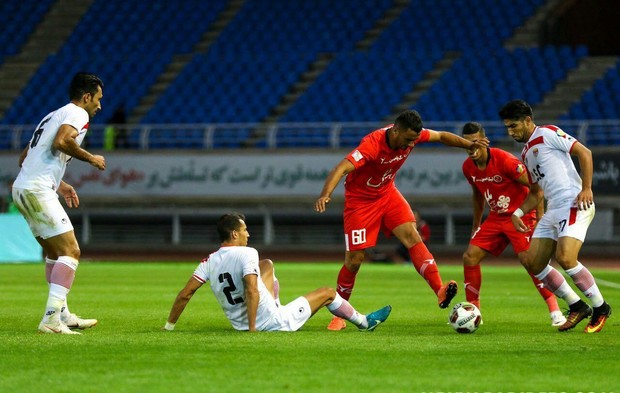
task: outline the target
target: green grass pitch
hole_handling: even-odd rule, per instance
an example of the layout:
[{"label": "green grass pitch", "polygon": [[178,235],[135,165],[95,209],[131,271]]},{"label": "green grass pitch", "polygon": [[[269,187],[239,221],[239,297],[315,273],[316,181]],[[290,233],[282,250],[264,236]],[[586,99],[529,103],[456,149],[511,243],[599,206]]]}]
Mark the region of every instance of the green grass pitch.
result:
[{"label": "green grass pitch", "polygon": [[[47,295],[43,264],[0,265],[0,286],[2,302],[0,309],[0,392],[414,392],[620,392],[620,270],[592,269],[606,298],[619,314],[611,317],[601,334],[583,334],[584,322],[571,332],[561,333],[550,326],[547,308],[521,267],[483,266],[482,312],[485,322],[475,334],[458,335],[447,324],[448,310],[439,309],[431,290],[411,266],[368,264],[361,268],[351,302],[361,312],[369,312],[391,303],[393,310],[391,317],[373,333],[361,333],[351,325],[340,333],[325,330],[332,315],[323,308],[297,333],[250,333],[233,331],[206,285],[197,293],[172,332],[160,331],[176,294],[191,275],[196,263],[120,263],[82,262],[69,299],[70,309],[82,316],[99,318],[99,325],[80,336],[39,335],[36,330]],[[333,286],[341,263],[276,263],[276,271],[281,283],[281,298],[284,303],[321,286]],[[444,279],[453,278],[462,283],[461,266],[439,266]],[[455,300],[464,300],[462,289]]]}]

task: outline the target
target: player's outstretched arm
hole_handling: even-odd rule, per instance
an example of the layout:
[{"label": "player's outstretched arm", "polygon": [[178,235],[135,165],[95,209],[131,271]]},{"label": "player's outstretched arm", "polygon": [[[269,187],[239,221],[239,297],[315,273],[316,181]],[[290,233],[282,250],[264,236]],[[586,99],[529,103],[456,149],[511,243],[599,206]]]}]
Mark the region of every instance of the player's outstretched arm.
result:
[{"label": "player's outstretched arm", "polygon": [[80,146],[75,139],[78,135],[77,131],[74,127],[64,124],[60,126],[54,139],[53,146],[55,149],[82,161],[88,162],[95,167],[101,170],[105,170],[105,157],[98,155],[94,155],[82,148]]},{"label": "player's outstretched arm", "polygon": [[486,138],[470,141],[450,132],[442,131],[428,130],[430,134],[429,142],[438,142],[443,144],[447,146],[458,147],[463,148],[469,150],[480,148],[487,148],[489,145],[489,140]]},{"label": "player's outstretched arm", "polygon": [[321,213],[325,211],[327,203],[329,203],[331,199],[331,195],[342,178],[349,173],[353,172],[355,169],[354,165],[346,159],[344,159],[332,169],[328,175],[325,182],[319,198],[315,202],[315,211]]},{"label": "player's outstretched arm", "polygon": [[186,306],[193,296],[196,291],[202,286],[202,283],[193,277],[191,277],[185,286],[178,294],[170,311],[169,316],[165,325],[162,329],[170,331],[174,330],[175,325]]}]

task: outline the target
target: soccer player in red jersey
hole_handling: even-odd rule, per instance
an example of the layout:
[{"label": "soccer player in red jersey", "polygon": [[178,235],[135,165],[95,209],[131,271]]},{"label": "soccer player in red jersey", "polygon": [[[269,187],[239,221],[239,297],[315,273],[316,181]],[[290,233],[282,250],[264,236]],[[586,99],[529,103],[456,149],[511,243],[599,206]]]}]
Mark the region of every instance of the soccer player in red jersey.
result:
[{"label": "soccer player in red jersey", "polygon": [[[490,147],[485,149],[476,149],[468,152],[469,158],[465,160],[462,167],[463,173],[472,187],[473,217],[472,235],[468,248],[463,255],[465,299],[480,308],[481,271],[480,263],[489,253],[498,257],[510,243],[522,265],[526,267],[526,252],[529,247],[530,234],[517,231],[511,220],[512,213],[522,204],[529,192],[529,180],[525,166],[513,155],[500,149]],[[544,287],[542,282],[531,273],[529,273],[536,287],[548,306],[553,326],[561,326],[566,322],[553,293]],[[471,141],[486,138],[484,129],[479,123],[471,122],[465,124],[462,130],[463,137]],[[537,208],[522,217],[523,221],[533,230],[538,218],[543,214],[544,205],[542,199]],[[489,216],[482,222],[485,200],[489,208]]]},{"label": "soccer player in red jersey", "polygon": [[[478,141],[470,141],[448,132],[424,129],[420,115],[415,110],[408,110],[399,115],[394,124],[374,131],[364,137],[359,145],[330,171],[319,197],[315,203],[315,210],[320,213],[325,211],[332,193],[342,178],[346,175],[345,186],[344,225],[346,250],[344,264],[339,273],[337,283],[337,292],[345,299],[350,299],[356,276],[365,257],[365,250],[376,245],[380,229],[388,236],[395,235],[408,250],[413,264],[418,272],[427,282],[437,297],[440,308],[446,308],[457,292],[457,285],[454,280],[444,285],[432,255],[423,242],[415,226],[415,217],[409,204],[395,186],[394,181],[396,174],[416,145],[425,142],[439,142],[445,145],[469,149],[486,148],[489,142],[485,139]],[[331,330],[343,330],[346,326],[344,320],[335,317],[327,328]]]}]

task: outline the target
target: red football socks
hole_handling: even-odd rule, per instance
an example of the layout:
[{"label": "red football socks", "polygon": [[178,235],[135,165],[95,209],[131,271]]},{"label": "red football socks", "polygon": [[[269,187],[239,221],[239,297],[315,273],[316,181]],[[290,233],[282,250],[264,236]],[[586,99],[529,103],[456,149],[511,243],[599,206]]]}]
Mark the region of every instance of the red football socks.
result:
[{"label": "red football socks", "polygon": [[423,242],[419,242],[409,249],[409,255],[414,266],[418,272],[427,282],[436,294],[438,293],[442,285],[442,280],[436,265],[434,258]]}]

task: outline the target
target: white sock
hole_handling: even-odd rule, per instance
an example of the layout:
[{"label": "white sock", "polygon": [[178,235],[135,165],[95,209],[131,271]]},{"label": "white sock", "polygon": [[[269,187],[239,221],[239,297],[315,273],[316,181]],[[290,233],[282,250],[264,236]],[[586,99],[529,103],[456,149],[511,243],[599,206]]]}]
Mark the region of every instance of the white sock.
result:
[{"label": "white sock", "polygon": [[336,293],[334,301],[327,306],[328,310],[334,315],[345,319],[351,322],[360,328],[364,328],[368,327],[367,319],[365,315],[361,314],[356,310],[353,307],[349,302]]},{"label": "white sock", "polygon": [[68,306],[66,298],[65,300],[62,307],[61,308],[61,318],[63,321],[67,320],[70,316],[70,312]]},{"label": "white sock", "polygon": [[66,288],[56,284],[50,284],[49,286],[50,288],[45,313],[43,319],[46,322],[53,322],[59,320],[60,316],[61,309],[66,299],[67,293],[70,291]]},{"label": "white sock", "polygon": [[576,293],[565,280],[561,273],[560,273],[549,265],[547,265],[540,273],[535,275],[535,277],[542,281],[544,285],[558,297],[564,299],[569,306],[579,301],[580,297]]}]

